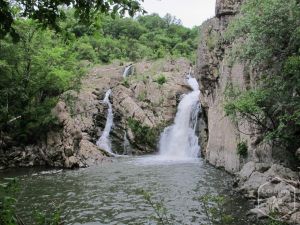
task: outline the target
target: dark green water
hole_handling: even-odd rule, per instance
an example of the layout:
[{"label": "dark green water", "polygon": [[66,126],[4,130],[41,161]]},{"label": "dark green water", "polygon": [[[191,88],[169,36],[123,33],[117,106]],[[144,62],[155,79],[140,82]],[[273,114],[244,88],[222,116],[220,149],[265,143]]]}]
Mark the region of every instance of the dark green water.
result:
[{"label": "dark green water", "polygon": [[160,161],[153,157],[139,157],[135,158],[123,158],[117,159],[112,163],[107,163],[100,166],[77,170],[58,170],[22,169],[1,172],[0,177],[20,177],[22,190],[18,198],[18,213],[29,225],[33,210],[49,210],[53,204],[60,205],[66,218],[66,224],[84,224],[88,225],[109,224],[155,224],[151,218],[154,213],[153,209],[145,202],[144,198],[136,193],[136,189],[142,188],[152,193],[154,202],[162,199],[169,213],[176,217],[172,224],[208,224],[203,208],[196,198],[204,194],[221,194],[229,197],[231,201],[227,204],[226,209],[235,216],[235,224],[247,224],[243,217],[248,207],[246,201],[230,191],[232,178],[226,173],[216,169],[205,163],[200,159],[182,162],[170,162]]}]

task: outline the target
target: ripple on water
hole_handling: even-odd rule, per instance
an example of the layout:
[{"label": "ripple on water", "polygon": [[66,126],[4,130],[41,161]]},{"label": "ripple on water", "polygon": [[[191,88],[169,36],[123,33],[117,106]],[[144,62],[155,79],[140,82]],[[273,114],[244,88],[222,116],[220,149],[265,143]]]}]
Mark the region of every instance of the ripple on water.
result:
[{"label": "ripple on water", "polygon": [[[149,157],[125,158],[117,159],[115,163],[108,164],[72,171],[65,171],[41,173],[42,172],[29,170],[16,175],[22,177],[21,181],[23,189],[19,198],[19,214],[30,224],[31,211],[36,209],[43,210],[49,209],[52,203],[60,204],[66,217],[66,224],[83,224],[88,225],[111,224],[154,224],[150,219],[154,211],[136,191],[141,188],[152,193],[154,202],[162,199],[169,213],[175,216],[176,220],[173,224],[207,224],[205,214],[196,198],[207,193],[214,194],[223,193],[227,194],[231,177],[227,174],[208,165],[200,159],[189,159],[177,161],[160,159],[156,156]],[[237,207],[232,210],[239,216],[245,212],[244,201],[236,196]],[[9,176],[15,175],[12,171]],[[237,224],[247,224],[245,222]]]}]

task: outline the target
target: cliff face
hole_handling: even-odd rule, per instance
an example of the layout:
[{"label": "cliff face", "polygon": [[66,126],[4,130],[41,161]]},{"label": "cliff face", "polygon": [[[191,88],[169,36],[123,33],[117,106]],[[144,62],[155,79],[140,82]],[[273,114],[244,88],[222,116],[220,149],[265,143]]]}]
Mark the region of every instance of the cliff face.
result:
[{"label": "cliff face", "polygon": [[[229,53],[233,44],[225,41],[224,36],[229,23],[238,12],[239,8],[243,1],[241,0],[217,0],[216,7],[216,17],[205,22],[201,27],[201,37],[198,49],[196,73],[200,86],[201,95],[200,98],[203,110],[202,121],[203,125],[200,131],[200,139],[202,142],[202,152],[207,161],[215,166],[224,168],[228,172],[237,174],[236,185],[238,190],[246,196],[255,200],[259,197],[265,203],[260,205],[260,209],[256,208],[250,211],[261,219],[275,210],[274,203],[278,204],[276,209],[279,215],[289,214],[285,216],[284,220],[292,224],[299,224],[300,209],[299,199],[292,198],[299,192],[299,173],[294,172],[282,165],[287,163],[288,154],[282,149],[278,149],[263,142],[261,136],[255,132],[255,127],[246,121],[238,121],[234,122],[225,115],[224,108],[226,90],[229,85],[237,87],[241,90],[255,87],[257,78],[255,71],[250,69],[248,66],[237,62],[229,62]],[[247,144],[247,157],[241,157],[237,152],[237,145],[242,142]],[[260,192],[262,188],[267,188],[273,195],[260,196]],[[286,197],[279,194],[284,190],[292,190]],[[298,205],[293,209],[293,202]]]},{"label": "cliff face", "polygon": [[[270,145],[261,142],[261,138],[259,134],[255,134],[255,128],[246,121],[233,122],[225,115],[224,106],[226,88],[230,85],[237,87],[241,90],[255,86],[255,81],[257,78],[255,72],[245,65],[238,62],[230,62],[229,57],[229,53],[232,47],[232,43],[228,43],[223,39],[229,23],[238,12],[239,8],[243,1],[241,0],[218,0],[216,6],[216,17],[205,22],[201,27],[201,38],[199,43],[196,73],[200,84],[201,94],[201,102],[206,116],[205,121],[207,125],[206,132],[202,131],[209,138],[205,139],[207,143],[202,150],[208,161],[212,164],[218,167],[223,167],[229,172],[233,173],[239,171],[247,161],[262,162],[279,162],[282,158],[281,151],[271,147]],[[237,145],[241,142],[247,143],[248,153],[248,158],[241,158],[237,153]]]},{"label": "cliff face", "polygon": [[206,146],[202,150],[207,160],[212,164],[219,167],[223,167],[230,172],[235,172],[240,170],[240,159],[236,152],[237,143],[241,140],[241,136],[236,127],[225,114],[223,109],[224,93],[226,87],[228,83],[235,83],[241,88],[246,86],[247,80],[245,79],[244,66],[239,64],[235,64],[231,67],[229,67],[225,56],[230,46],[223,42],[223,36],[226,31],[227,26],[229,22],[236,13],[241,2],[240,0],[218,0],[216,6],[216,17],[205,22],[201,27],[201,39],[198,50],[197,69],[197,77],[200,83],[201,95],[201,102],[206,115],[207,131],[208,137]]},{"label": "cliff face", "polygon": [[[202,150],[207,160],[212,164],[218,167],[223,167],[229,172],[233,173],[239,171],[247,161],[270,163],[279,163],[288,166],[294,166],[290,160],[293,156],[286,150],[278,147],[274,144],[264,142],[262,137],[257,131],[253,124],[249,124],[248,121],[239,121],[233,122],[226,116],[224,111],[225,95],[226,90],[230,86],[236,87],[241,90],[250,89],[255,87],[259,78],[255,70],[248,65],[237,62],[233,62],[229,55],[233,45],[244,40],[237,39],[232,43],[228,43],[224,37],[230,22],[238,12],[243,0],[217,0],[216,5],[216,16],[204,23],[201,27],[201,37],[198,49],[197,67],[196,72],[200,84],[201,94],[201,102],[205,112],[205,116],[206,128],[202,129],[200,136],[206,143]],[[248,155],[246,158],[241,158],[237,153],[237,145],[240,143],[247,143]]]}]

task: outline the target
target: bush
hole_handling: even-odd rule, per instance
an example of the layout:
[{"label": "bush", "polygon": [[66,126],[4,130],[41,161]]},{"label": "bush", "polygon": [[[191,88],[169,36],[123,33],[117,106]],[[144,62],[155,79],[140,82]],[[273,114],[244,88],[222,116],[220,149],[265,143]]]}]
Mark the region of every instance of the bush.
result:
[{"label": "bush", "polygon": [[209,222],[209,224],[224,224],[228,225],[230,224],[234,224],[234,219],[232,215],[226,213],[225,210],[225,204],[227,203],[228,199],[227,200],[224,196],[218,195],[211,195],[207,194],[201,196],[197,199],[201,204],[204,209],[204,212],[206,217]]},{"label": "bush", "polygon": [[145,144],[151,147],[155,148],[158,135],[159,135],[159,130],[154,128],[151,128],[147,126],[143,125],[138,121],[132,118],[129,118],[127,122],[130,129],[131,129],[135,136],[135,142],[138,144],[145,145]]},{"label": "bush", "polygon": [[237,145],[237,154],[244,158],[246,158],[248,155],[248,149],[247,142],[245,141],[241,141],[243,142],[239,142]]},{"label": "bush", "polygon": [[162,85],[167,82],[167,77],[166,79],[165,75],[162,74],[158,76],[155,80],[155,82],[156,82],[160,85]]},{"label": "bush", "polygon": [[125,78],[122,83],[122,85],[126,87],[127,88],[131,87],[130,86],[129,82],[127,78]]}]

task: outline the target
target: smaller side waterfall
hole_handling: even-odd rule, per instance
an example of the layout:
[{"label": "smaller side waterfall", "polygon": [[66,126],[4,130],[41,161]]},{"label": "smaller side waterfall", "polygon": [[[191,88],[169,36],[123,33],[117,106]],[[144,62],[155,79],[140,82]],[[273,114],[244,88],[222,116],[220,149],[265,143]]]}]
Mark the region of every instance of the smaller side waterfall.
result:
[{"label": "smaller side waterfall", "polygon": [[180,160],[193,158],[197,158],[199,153],[200,149],[198,142],[198,138],[195,133],[196,126],[197,124],[197,120],[200,108],[199,95],[200,95],[199,86],[195,78],[192,78],[189,74],[187,82],[193,91],[183,96],[183,97],[179,104],[175,119],[174,124],[166,128],[161,135],[159,145],[159,157],[163,159],[170,160]]},{"label": "smaller side waterfall", "polygon": [[123,78],[125,78],[131,74],[132,72],[132,65],[131,63],[128,67],[127,65],[123,73]]},{"label": "smaller side waterfall", "polygon": [[130,155],[132,154],[132,150],[129,140],[128,140],[126,131],[125,130],[123,145],[123,155]]},{"label": "smaller side waterfall", "polygon": [[111,94],[111,89],[110,89],[106,92],[105,97],[102,101],[103,104],[107,104],[108,106],[107,118],[105,127],[101,136],[96,143],[97,146],[106,151],[110,153],[113,153],[111,149],[111,143],[109,137],[110,132],[113,125],[113,116],[112,105],[110,101],[109,102],[109,97]]}]

